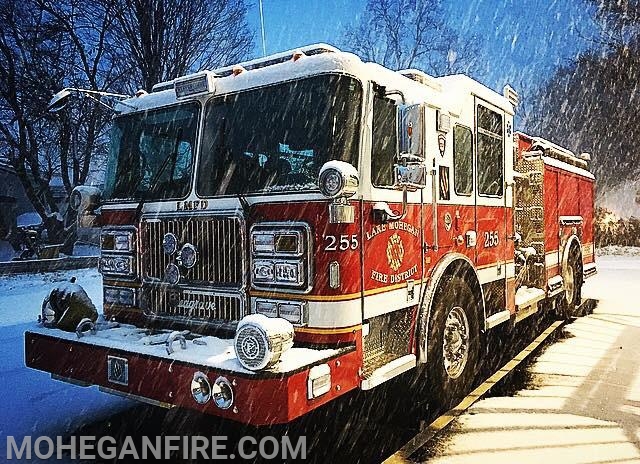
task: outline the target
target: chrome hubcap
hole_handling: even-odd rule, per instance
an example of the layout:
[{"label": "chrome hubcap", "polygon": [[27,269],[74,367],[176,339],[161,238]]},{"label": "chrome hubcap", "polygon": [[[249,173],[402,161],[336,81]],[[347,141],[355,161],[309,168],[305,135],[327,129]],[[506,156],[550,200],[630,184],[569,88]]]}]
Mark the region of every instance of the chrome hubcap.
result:
[{"label": "chrome hubcap", "polygon": [[467,317],[464,310],[460,307],[455,307],[451,309],[446,317],[443,338],[443,360],[445,371],[450,378],[455,379],[461,375],[467,362],[469,349],[469,325]]},{"label": "chrome hubcap", "polygon": [[572,267],[568,267],[566,271],[565,279],[565,285],[566,299],[569,304],[573,304],[575,281],[574,270]]}]

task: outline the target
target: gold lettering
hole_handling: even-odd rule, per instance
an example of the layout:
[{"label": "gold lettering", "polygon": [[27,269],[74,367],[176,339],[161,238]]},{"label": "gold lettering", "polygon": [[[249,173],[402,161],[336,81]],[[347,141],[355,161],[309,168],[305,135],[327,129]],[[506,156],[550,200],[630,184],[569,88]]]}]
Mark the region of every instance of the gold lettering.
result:
[{"label": "gold lettering", "polygon": [[387,283],[388,281],[388,276],[387,274],[383,274],[375,270],[372,270],[371,277],[374,280],[383,283]]}]

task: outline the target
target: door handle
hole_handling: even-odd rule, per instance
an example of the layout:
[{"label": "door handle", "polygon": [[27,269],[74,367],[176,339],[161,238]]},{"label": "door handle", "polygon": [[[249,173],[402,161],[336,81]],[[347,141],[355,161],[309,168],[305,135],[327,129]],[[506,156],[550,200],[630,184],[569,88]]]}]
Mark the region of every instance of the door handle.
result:
[{"label": "door handle", "polygon": [[471,248],[476,246],[477,242],[477,234],[475,230],[470,230],[465,233],[465,240],[467,248]]}]

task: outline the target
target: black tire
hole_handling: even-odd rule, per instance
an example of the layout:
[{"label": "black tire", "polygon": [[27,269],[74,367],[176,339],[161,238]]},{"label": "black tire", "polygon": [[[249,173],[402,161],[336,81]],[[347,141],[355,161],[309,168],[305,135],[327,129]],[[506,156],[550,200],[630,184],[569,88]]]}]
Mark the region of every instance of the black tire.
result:
[{"label": "black tire", "polygon": [[582,286],[583,282],[581,256],[575,247],[570,252],[566,268],[563,273],[563,277],[565,288],[565,292],[560,298],[560,316],[567,320],[579,316],[579,309],[581,305],[582,295]]},{"label": "black tire", "polygon": [[[478,315],[479,311],[477,302],[468,284],[461,277],[451,276],[444,282],[436,295],[430,319],[427,344],[428,348],[427,357],[427,373],[432,390],[431,395],[440,408],[449,409],[471,391],[479,365],[480,341],[479,319]],[[463,351],[457,350],[446,357],[444,345],[446,337],[445,332],[449,334],[448,345],[454,349],[461,340],[466,347],[466,359],[462,362],[459,357]],[[449,330],[466,317],[466,328],[456,332]],[[467,331],[466,344],[460,335]],[[459,362],[455,360],[457,354]]]}]

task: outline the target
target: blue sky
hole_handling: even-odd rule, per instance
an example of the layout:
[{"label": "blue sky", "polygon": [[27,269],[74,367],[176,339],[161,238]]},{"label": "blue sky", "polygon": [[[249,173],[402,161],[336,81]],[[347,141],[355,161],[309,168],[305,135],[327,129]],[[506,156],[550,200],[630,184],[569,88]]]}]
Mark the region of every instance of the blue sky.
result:
[{"label": "blue sky", "polygon": [[[477,36],[481,55],[477,60],[481,65],[475,77],[493,88],[500,89],[507,81],[516,87],[529,87],[534,86],[550,76],[556,66],[566,63],[591,44],[594,29],[585,0],[545,1],[541,0],[443,0],[443,6],[448,24],[464,37]],[[366,5],[366,0],[263,0],[266,35],[266,49],[268,54],[316,42],[338,43],[346,26],[358,20]],[[262,52],[258,6],[258,0],[248,0],[250,7],[249,22],[255,33],[255,55],[260,56]]]}]

